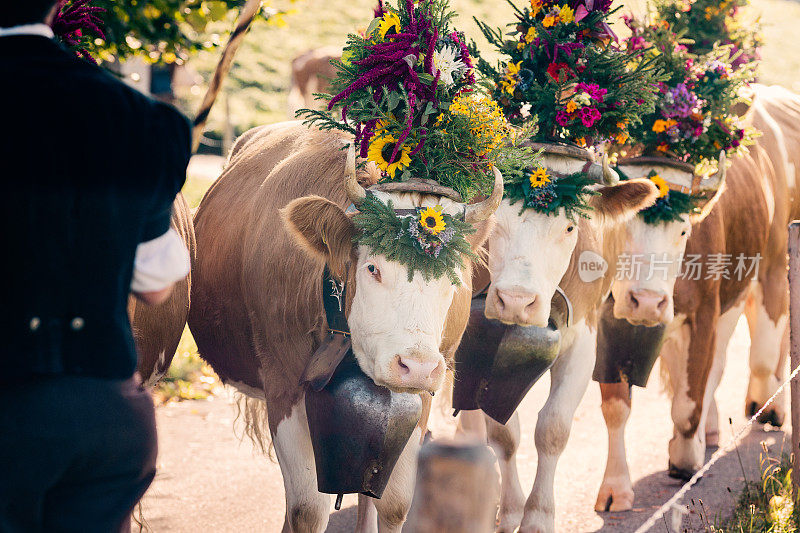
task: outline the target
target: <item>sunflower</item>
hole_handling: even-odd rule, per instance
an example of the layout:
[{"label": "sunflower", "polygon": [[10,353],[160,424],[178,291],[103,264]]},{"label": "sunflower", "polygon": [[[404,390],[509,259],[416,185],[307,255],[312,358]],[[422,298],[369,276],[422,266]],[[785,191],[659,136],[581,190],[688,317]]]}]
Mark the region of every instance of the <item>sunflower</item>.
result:
[{"label": "sunflower", "polygon": [[390,161],[393,152],[397,143],[397,139],[393,135],[384,134],[375,137],[370,144],[368,151],[368,159],[373,162],[393,179],[397,170],[402,170],[406,168],[411,164],[410,153],[412,148],[405,144],[397,151],[396,161]]},{"label": "sunflower", "polygon": [[648,178],[657,186],[659,190],[659,194],[658,198],[662,198],[668,195],[670,190],[668,185],[665,180],[657,174],[652,175]]},{"label": "sunflower", "polygon": [[394,33],[396,34],[401,32],[401,24],[398,14],[391,12],[386,12],[383,16],[378,27],[378,31],[381,39],[385,39],[386,36],[391,29],[394,28]]},{"label": "sunflower", "polygon": [[551,182],[551,180],[545,168],[540,167],[533,171],[529,178],[531,187],[536,188],[540,188]]},{"label": "sunflower", "polygon": [[434,208],[428,207],[421,212],[419,218],[419,223],[425,231],[432,235],[437,235],[445,229],[446,225],[443,219],[441,206],[437,206]]}]

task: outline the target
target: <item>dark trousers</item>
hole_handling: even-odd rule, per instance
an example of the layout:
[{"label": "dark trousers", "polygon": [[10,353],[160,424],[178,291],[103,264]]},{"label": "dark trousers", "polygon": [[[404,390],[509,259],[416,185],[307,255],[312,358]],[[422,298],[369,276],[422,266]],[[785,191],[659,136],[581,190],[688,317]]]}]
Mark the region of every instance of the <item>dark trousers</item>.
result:
[{"label": "dark trousers", "polygon": [[157,446],[153,403],[148,393],[132,380],[116,381],[78,377],[54,377],[34,380],[12,386],[0,385],[0,533],[33,532],[119,532],[127,523],[129,513],[144,493],[154,477]]}]

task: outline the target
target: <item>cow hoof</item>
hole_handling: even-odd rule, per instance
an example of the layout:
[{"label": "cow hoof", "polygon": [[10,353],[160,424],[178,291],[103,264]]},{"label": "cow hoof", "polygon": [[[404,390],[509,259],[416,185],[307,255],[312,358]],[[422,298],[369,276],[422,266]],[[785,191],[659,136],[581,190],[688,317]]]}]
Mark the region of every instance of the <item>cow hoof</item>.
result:
[{"label": "cow hoof", "polygon": [[747,418],[751,418],[758,411],[759,407],[757,403],[753,401],[749,402],[747,402],[745,408],[745,414]]},{"label": "cow hoof", "polygon": [[680,468],[676,466],[670,461],[668,464],[668,474],[670,478],[678,479],[683,481],[687,481],[691,479],[696,472],[696,470]]},{"label": "cow hoof", "polygon": [[595,512],[619,512],[632,510],[634,498],[634,493],[632,489],[613,485],[608,483],[604,483],[599,490],[595,506]]},{"label": "cow hoof", "polygon": [[782,413],[778,413],[775,409],[770,408],[762,413],[757,419],[757,422],[761,424],[769,424],[776,427],[782,427],[784,420],[784,416]]},{"label": "cow hoof", "polygon": [[713,431],[711,432],[707,432],[705,440],[707,448],[714,448],[719,447],[719,442],[720,438],[719,431]]},{"label": "cow hoof", "polygon": [[519,526],[523,518],[523,512],[512,512],[508,513],[502,513],[499,517],[499,522],[495,533],[514,533]]}]

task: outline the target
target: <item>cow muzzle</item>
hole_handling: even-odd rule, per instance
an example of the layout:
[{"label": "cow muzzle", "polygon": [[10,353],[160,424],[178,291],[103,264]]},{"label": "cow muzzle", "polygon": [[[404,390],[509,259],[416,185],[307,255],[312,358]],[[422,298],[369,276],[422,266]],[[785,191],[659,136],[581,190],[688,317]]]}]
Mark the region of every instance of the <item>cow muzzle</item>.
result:
[{"label": "cow muzzle", "polygon": [[503,323],[512,325],[546,327],[548,322],[550,309],[550,300],[542,297],[539,293],[522,289],[508,289],[498,288],[493,285],[489,288],[486,301],[486,318],[498,320]]},{"label": "cow muzzle", "polygon": [[405,392],[424,392],[433,393],[437,391],[443,383],[446,365],[443,356],[437,351],[418,349],[408,350],[405,354],[397,355],[391,360],[385,381],[385,385],[393,390]]},{"label": "cow muzzle", "polygon": [[623,298],[615,300],[614,317],[627,320],[634,325],[654,326],[671,322],[674,317],[674,309],[671,295],[662,290],[644,289],[631,289],[626,292]]}]

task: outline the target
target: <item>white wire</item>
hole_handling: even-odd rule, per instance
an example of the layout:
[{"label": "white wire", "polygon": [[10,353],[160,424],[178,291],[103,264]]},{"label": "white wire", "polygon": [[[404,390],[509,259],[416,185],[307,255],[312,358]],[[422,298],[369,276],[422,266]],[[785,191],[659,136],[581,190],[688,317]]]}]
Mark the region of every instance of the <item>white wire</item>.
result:
[{"label": "white wire", "polygon": [[741,430],[723,447],[719,448],[703,466],[684,485],[643,524],[634,533],[643,533],[654,527],[659,520],[669,511],[678,504],[677,503],[700,478],[709,470],[712,465],[729,452],[735,448],[745,432],[757,419],[766,408],[773,403],[775,399],[797,374],[800,369],[800,365],[794,369],[789,377],[756,413],[752,416]]}]

